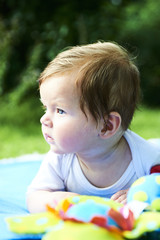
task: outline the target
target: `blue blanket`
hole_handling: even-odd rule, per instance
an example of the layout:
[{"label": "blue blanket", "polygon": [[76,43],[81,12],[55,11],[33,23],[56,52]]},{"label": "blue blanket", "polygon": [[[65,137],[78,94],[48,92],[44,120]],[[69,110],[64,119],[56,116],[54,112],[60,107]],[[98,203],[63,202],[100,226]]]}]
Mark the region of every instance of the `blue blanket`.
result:
[{"label": "blue blanket", "polygon": [[[6,160],[0,160],[0,240],[31,239],[41,239],[41,236],[34,236],[29,235],[28,238],[26,235],[20,236],[9,231],[6,224],[5,219],[6,217],[11,216],[27,214],[28,213],[26,205],[26,195],[27,187],[30,183],[38,170],[39,167],[44,156],[39,154],[28,155],[14,159]],[[158,147],[160,146],[160,139],[154,139],[150,141]]]},{"label": "blue blanket", "polygon": [[[6,224],[5,219],[6,217],[14,215],[22,215],[28,213],[25,200],[26,196],[27,187],[30,183],[38,170],[43,156],[38,154],[37,155],[29,155],[25,156],[25,157],[7,160],[1,160],[0,163],[0,240],[23,239],[29,239],[25,236],[20,236],[9,231]],[[41,238],[37,236],[30,236],[30,239],[39,239]]]}]

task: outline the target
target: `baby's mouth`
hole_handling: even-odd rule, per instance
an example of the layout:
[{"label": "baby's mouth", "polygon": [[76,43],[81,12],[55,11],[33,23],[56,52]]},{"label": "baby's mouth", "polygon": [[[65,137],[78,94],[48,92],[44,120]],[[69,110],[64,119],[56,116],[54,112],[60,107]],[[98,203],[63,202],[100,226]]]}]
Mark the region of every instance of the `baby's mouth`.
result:
[{"label": "baby's mouth", "polygon": [[47,142],[53,142],[54,140],[52,137],[47,134],[45,134],[45,138]]}]

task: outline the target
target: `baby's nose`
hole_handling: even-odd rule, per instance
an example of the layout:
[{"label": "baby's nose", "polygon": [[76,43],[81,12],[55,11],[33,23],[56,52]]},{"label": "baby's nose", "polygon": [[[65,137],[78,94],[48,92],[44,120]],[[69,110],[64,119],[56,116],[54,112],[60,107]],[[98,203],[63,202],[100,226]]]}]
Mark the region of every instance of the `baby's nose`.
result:
[{"label": "baby's nose", "polygon": [[51,120],[46,116],[45,115],[45,114],[41,117],[40,122],[41,124],[47,127],[50,127],[50,129],[53,125]]}]

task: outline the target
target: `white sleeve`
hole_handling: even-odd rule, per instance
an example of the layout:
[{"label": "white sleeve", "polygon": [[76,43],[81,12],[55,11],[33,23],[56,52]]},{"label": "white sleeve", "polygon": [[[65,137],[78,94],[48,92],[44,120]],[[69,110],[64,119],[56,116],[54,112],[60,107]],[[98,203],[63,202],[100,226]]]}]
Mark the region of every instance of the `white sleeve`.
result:
[{"label": "white sleeve", "polygon": [[160,164],[160,148],[157,147],[152,144],[135,133],[129,130],[127,130],[124,135],[130,147],[131,152],[132,156],[132,160],[134,165],[134,168],[136,172],[138,178],[145,175],[149,175],[152,167],[158,164]]},{"label": "white sleeve", "polygon": [[34,191],[39,190],[60,191],[65,189],[63,176],[62,175],[61,167],[62,165],[62,161],[63,155],[57,155],[50,151],[46,156],[43,161],[37,174],[31,183],[28,188],[27,194]]}]

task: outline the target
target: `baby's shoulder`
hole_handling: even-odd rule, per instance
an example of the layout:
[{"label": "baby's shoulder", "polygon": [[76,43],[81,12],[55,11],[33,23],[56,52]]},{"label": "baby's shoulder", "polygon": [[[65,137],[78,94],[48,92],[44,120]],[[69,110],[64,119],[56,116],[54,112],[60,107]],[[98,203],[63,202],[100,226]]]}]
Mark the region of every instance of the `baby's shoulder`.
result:
[{"label": "baby's shoulder", "polygon": [[144,139],[135,133],[131,131],[126,131],[126,134],[125,132],[124,136],[129,145],[131,151],[132,157],[132,161],[137,172],[138,176],[149,174],[152,166],[159,164],[160,160],[160,150],[155,146],[148,141]]},{"label": "baby's shoulder", "polygon": [[160,152],[160,147],[159,149],[153,144],[149,141],[143,138],[134,132],[129,130],[127,130],[124,134],[124,136],[132,152],[133,149],[133,151],[137,151],[137,153],[141,153],[141,151],[144,155],[144,153],[148,154],[149,153],[153,154],[153,152]]}]

